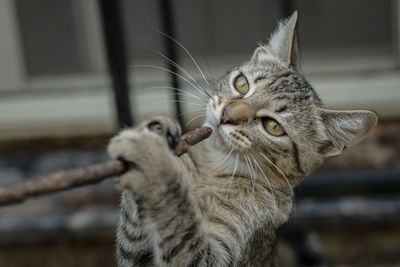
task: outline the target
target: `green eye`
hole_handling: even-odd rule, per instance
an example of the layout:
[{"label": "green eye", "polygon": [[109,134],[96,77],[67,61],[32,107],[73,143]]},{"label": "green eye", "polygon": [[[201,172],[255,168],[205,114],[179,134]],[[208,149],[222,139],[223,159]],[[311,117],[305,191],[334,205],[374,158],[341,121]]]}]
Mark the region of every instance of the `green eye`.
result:
[{"label": "green eye", "polygon": [[270,118],[267,118],[263,120],[264,127],[266,131],[272,135],[277,136],[281,136],[285,134],[284,130],[283,129],[280,124],[276,121]]},{"label": "green eye", "polygon": [[249,90],[249,86],[247,80],[243,75],[239,75],[235,80],[234,82],[234,86],[237,91],[241,94],[243,95],[247,93]]}]

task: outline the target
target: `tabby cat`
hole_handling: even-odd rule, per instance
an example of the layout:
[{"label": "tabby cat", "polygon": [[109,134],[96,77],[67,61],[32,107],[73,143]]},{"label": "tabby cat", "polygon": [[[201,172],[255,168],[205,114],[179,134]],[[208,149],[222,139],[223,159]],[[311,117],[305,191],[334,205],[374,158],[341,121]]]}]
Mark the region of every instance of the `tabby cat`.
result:
[{"label": "tabby cat", "polygon": [[292,16],[281,22],[268,43],[257,48],[249,61],[229,71],[207,96],[206,119],[204,124],[214,129],[211,137],[190,149],[188,153],[180,157],[174,155],[173,150],[181,134],[181,129],[173,119],[161,116],[143,122],[135,128],[123,130],[111,140],[108,149],[111,158],[119,158],[131,163],[132,168],[119,178],[118,185],[123,189],[119,223],[117,233],[117,259],[120,266],[275,266],[273,254],[277,228],[287,221],[293,206],[293,187],[322,164],[329,157],[340,154],[344,149],[360,141],[377,123],[376,113],[365,110],[334,110],[325,106],[300,71],[296,35],[297,11]]}]

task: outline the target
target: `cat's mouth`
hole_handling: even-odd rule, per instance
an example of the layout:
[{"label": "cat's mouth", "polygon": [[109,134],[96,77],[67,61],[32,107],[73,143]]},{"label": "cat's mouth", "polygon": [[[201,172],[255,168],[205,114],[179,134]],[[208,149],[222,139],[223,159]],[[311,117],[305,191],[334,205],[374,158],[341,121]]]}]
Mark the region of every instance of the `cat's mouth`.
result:
[{"label": "cat's mouth", "polygon": [[228,148],[230,148],[236,151],[241,151],[241,152],[249,150],[251,146],[251,142],[249,137],[246,133],[245,130],[238,126],[229,124],[220,124],[217,128],[217,135]]},{"label": "cat's mouth", "polygon": [[226,136],[223,128],[223,125],[219,124],[221,125],[218,125],[216,128],[216,132],[215,130],[216,134],[217,138],[218,138],[226,145],[227,145],[225,140]]},{"label": "cat's mouth", "polygon": [[223,145],[227,146],[228,145],[225,140],[225,135],[224,131],[221,126],[223,126],[219,124],[215,125],[211,123],[207,122],[206,121],[205,126],[211,127],[213,131],[212,132],[212,137],[213,135],[215,139]]},{"label": "cat's mouth", "polygon": [[221,146],[226,147],[230,149],[234,149],[239,148],[235,143],[231,141],[232,137],[229,136],[233,135],[231,133],[233,130],[231,126],[224,124],[217,123],[213,121],[207,120],[204,125],[212,128],[212,136],[215,142],[216,141]]},{"label": "cat's mouth", "polygon": [[213,136],[215,141],[221,145],[230,149],[243,152],[250,149],[251,145],[250,137],[249,137],[244,128],[243,125],[239,125],[227,123],[222,119],[222,104],[221,109],[213,108],[212,104],[208,106],[206,120],[203,126],[210,126],[213,130],[212,136]]}]

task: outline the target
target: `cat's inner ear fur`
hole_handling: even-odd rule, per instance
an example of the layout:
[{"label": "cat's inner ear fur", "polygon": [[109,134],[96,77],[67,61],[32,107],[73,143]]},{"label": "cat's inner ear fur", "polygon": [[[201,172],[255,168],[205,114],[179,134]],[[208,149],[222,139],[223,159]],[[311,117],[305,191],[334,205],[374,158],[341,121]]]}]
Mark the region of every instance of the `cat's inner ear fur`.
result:
[{"label": "cat's inner ear fur", "polygon": [[366,110],[333,110],[321,108],[318,108],[319,113],[326,130],[326,134],[329,139],[329,142],[321,147],[319,152],[324,154],[327,157],[333,156],[339,154],[347,147],[354,145],[360,141],[376,126],[378,118],[374,112]]},{"label": "cat's inner ear fur", "polygon": [[284,20],[279,23],[278,27],[272,35],[267,46],[261,46],[256,49],[253,55],[251,60],[257,64],[261,64],[263,60],[268,58],[268,51],[278,58],[280,61],[288,67],[295,70],[299,70],[299,56],[297,40],[296,29],[298,15],[296,10],[290,17]]}]

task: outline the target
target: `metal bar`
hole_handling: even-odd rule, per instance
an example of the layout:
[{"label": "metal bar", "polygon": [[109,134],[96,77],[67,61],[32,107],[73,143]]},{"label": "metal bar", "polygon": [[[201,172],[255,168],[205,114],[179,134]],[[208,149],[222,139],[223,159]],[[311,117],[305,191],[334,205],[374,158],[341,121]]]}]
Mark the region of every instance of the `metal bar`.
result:
[{"label": "metal bar", "polygon": [[296,188],[296,198],[317,197],[324,198],[353,195],[367,195],[371,196],[373,194],[398,194],[400,191],[400,169],[391,169],[389,170],[352,171],[316,173],[311,175]]},{"label": "metal bar", "polygon": [[392,25],[392,39],[393,53],[395,57],[396,61],[396,66],[397,70],[400,70],[400,0],[392,0],[391,3],[391,11],[392,21],[391,19]]},{"label": "metal bar", "polygon": [[400,225],[400,198],[398,195],[387,196],[382,194],[381,196],[349,197],[350,196],[338,198],[336,197],[324,199],[318,198],[310,198],[306,200],[297,200],[295,210],[291,215],[288,226],[303,226],[313,228],[317,228],[342,225],[349,226],[365,226]]},{"label": "metal bar", "polygon": [[[174,16],[170,0],[159,0],[159,9],[161,18],[162,26],[162,31],[167,35],[177,40],[175,26],[173,20]],[[164,46],[166,50],[166,56],[179,65],[178,58],[175,44],[171,38],[164,37]],[[172,92],[175,103],[175,115],[180,125],[183,126],[182,108],[180,96],[179,91],[175,89]],[[175,88],[179,88],[179,82],[178,77],[173,73],[178,73],[177,67],[171,64],[168,64],[168,68],[171,72],[170,78],[171,80],[171,86]]]},{"label": "metal bar", "polygon": [[109,72],[111,76],[114,93],[117,117],[119,127],[122,128],[128,126],[132,126],[133,122],[130,105],[129,90],[127,79],[127,75],[126,52],[120,10],[120,0],[100,0],[99,4],[104,34],[105,47]]},{"label": "metal bar", "polygon": [[26,78],[26,72],[24,68],[24,62],[22,45],[24,41],[20,39],[17,16],[18,7],[16,1],[8,0],[0,1],[0,39],[1,49],[0,53],[1,55],[0,68],[0,89],[19,89],[24,87]]}]

